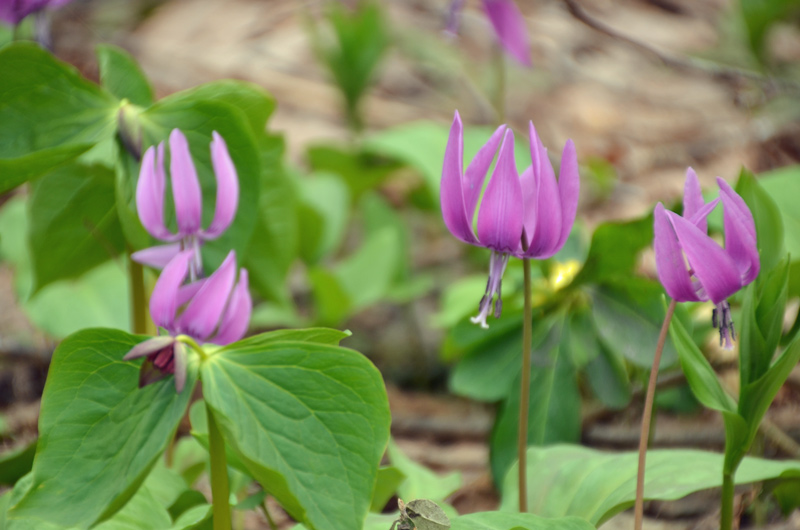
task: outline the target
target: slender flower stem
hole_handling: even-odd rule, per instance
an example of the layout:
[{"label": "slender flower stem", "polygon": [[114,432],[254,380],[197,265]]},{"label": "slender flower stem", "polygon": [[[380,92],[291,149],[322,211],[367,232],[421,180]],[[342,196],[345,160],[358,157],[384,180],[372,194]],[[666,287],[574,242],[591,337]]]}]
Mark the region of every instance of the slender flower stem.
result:
[{"label": "slender flower stem", "polygon": [[[525,258],[523,262],[524,280],[524,305],[523,328],[522,361],[522,375],[520,391],[520,409],[518,439],[518,458],[519,506],[521,514],[527,512],[527,457],[528,425],[530,390],[530,386],[532,327],[531,286],[530,259]],[[527,251],[528,244],[526,235],[523,230],[522,243],[523,250]]]},{"label": "slender flower stem", "polygon": [[207,421],[209,434],[210,471],[211,477],[213,521],[213,530],[231,530],[231,512],[229,498],[230,497],[224,441],[217,425],[210,407],[206,404]]},{"label": "slender flower stem", "polygon": [[731,473],[723,472],[722,494],[721,507],[720,526],[720,530],[731,530],[733,522],[734,500],[734,485],[733,474]]},{"label": "slender flower stem", "polygon": [[651,420],[659,366],[669,327],[677,302],[673,299],[668,308],[659,336],[650,375],[645,401],[640,436],[635,506],[634,530],[641,530],[643,521],[644,497],[644,479],[647,448],[649,444]]},{"label": "slender flower stem", "polygon": [[148,323],[146,307],[147,306],[144,279],[144,273],[142,265],[131,259],[131,253],[129,250],[128,255],[128,264],[129,284],[131,300],[131,307],[132,329],[135,334],[146,334]]}]

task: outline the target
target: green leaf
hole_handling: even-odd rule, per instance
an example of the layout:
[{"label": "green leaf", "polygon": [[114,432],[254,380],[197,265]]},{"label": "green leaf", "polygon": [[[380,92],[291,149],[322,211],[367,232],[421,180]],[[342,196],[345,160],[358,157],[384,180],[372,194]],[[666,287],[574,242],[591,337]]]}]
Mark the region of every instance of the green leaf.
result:
[{"label": "green leaf", "polygon": [[[581,401],[574,369],[566,353],[562,351],[560,325],[554,325],[547,342],[533,352],[531,372],[528,427],[528,442],[530,446],[579,441],[581,432]],[[520,405],[520,390],[521,376],[518,375],[498,414],[490,439],[490,464],[495,482],[501,487],[506,473],[517,457]]]},{"label": "green leaf", "polygon": [[318,30],[312,25],[312,40],[317,53],[328,68],[344,97],[347,117],[352,128],[359,129],[362,125],[359,109],[361,99],[375,75],[378,64],[388,48],[389,40],[379,3],[363,3],[354,9],[337,3],[331,3],[326,17],[332,27],[336,42],[323,42]]},{"label": "green leaf", "polygon": [[278,342],[306,342],[334,346],[338,346],[340,342],[352,334],[348,331],[343,331],[327,328],[308,328],[306,329],[291,329],[279,330],[263,333],[249,337],[235,343],[225,346],[223,350],[237,350],[244,347],[249,347],[262,346]]},{"label": "green leaf", "polygon": [[452,520],[451,530],[520,530],[567,530],[590,530],[595,527],[585,521],[575,517],[557,518],[545,518],[530,514],[516,514],[500,512],[478,512],[457,517]]},{"label": "green leaf", "polygon": [[[590,291],[593,304],[592,310],[597,334],[604,346],[614,353],[623,357],[641,368],[649,370],[652,366],[656,345],[665,314],[662,302],[663,290],[657,283],[639,278],[630,278],[625,281],[620,281],[600,286]],[[668,340],[665,345],[660,365],[662,369],[675,363],[677,357],[672,341]]]},{"label": "green leaf", "polygon": [[103,87],[120,100],[127,99],[133,104],[143,107],[147,107],[153,104],[153,91],[148,80],[135,60],[127,51],[112,45],[102,44],[97,47],[97,52],[101,83]]},{"label": "green leaf", "polygon": [[[503,320],[492,325],[488,331],[468,322],[471,329],[487,336],[469,349],[452,370],[449,385],[453,393],[476,400],[491,402],[498,401],[508,396],[519,377],[521,363],[522,337],[522,321],[514,315],[503,315]],[[535,353],[540,349],[547,338],[552,324],[552,319],[537,319],[532,323],[532,348]]]},{"label": "green leaf", "polygon": [[290,178],[284,170],[281,159],[284,151],[284,140],[278,136],[262,136],[258,143],[261,156],[261,192],[258,205],[259,213],[248,248],[245,265],[250,273],[251,286],[259,292],[265,299],[274,301],[283,308],[291,307],[292,303],[286,284],[287,275],[298,254],[301,242],[297,213],[298,209],[296,191]]},{"label": "green leaf", "polygon": [[785,242],[785,251],[796,257],[800,257],[800,213],[796,206],[796,198],[800,192],[800,165],[783,168],[761,175],[758,181],[762,188],[767,192],[779,209],[783,223]]},{"label": "green leaf", "polygon": [[403,453],[394,441],[390,441],[387,452],[390,462],[404,474],[406,479],[397,490],[399,497],[407,499],[428,499],[434,501],[441,501],[460,488],[462,484],[461,474],[457,472],[452,472],[445,475],[439,475],[413,460]]},{"label": "green leaf", "polygon": [[22,301],[24,311],[34,324],[52,337],[61,338],[87,327],[100,326],[127,329],[130,324],[127,279],[125,272],[117,262],[108,261],[86,273],[78,279],[58,281],[42,289],[33,298],[29,298],[33,282],[29,251],[25,235],[27,231],[26,197],[16,196],[6,203],[0,211],[0,256],[14,267],[14,286],[17,297]]},{"label": "green leaf", "polygon": [[292,516],[314,528],[359,528],[367,513],[379,463],[388,439],[390,418],[386,394],[380,373],[365,357],[351,350],[319,344],[292,342],[278,342],[270,344],[221,350],[202,365],[202,373],[205,398],[222,430],[225,441],[267,492],[275,497]]},{"label": "green leaf", "polygon": [[722,387],[712,367],[692,339],[681,323],[678,318],[673,318],[670,324],[670,335],[676,347],[682,368],[688,383],[698,401],[707,407],[717,411],[736,413],[737,405],[735,401]]},{"label": "green leaf", "polygon": [[38,441],[34,440],[33,441],[21,447],[0,454],[0,484],[12,486],[23,476],[31,470]]},{"label": "green leaf", "polygon": [[139,363],[123,362],[122,357],[142,339],[117,330],[89,329],[75,334],[64,340],[55,351],[42,401],[39,423],[40,437],[29,491],[10,509],[9,518],[34,516],[39,520],[86,528],[112,515],[132,497],[171,439],[188,405],[196,378],[196,370],[191,362],[186,389],[176,395],[173,380],[169,378],[139,389]]},{"label": "green leaf", "polygon": [[785,306],[788,294],[789,258],[785,258],[771,270],[763,269],[758,279],[747,288],[741,313],[742,325],[739,338],[740,374],[741,385],[745,386],[761,377],[768,369],[781,338]]},{"label": "green leaf", "polygon": [[640,219],[624,222],[609,222],[601,224],[593,234],[588,255],[582,268],[571,284],[576,285],[586,283],[597,283],[616,278],[627,278],[633,273],[640,251],[651,245],[653,238],[653,219],[651,214]]},{"label": "green leaf", "polygon": [[0,71],[15,73],[0,77],[0,177],[0,194],[24,181],[37,176],[77,156],[90,147],[103,140],[110,140],[116,132],[116,115],[118,104],[114,98],[82,77],[74,67],[58,60],[37,45],[30,43],[14,43],[0,49]]},{"label": "green leaf", "polygon": [[307,152],[308,162],[313,172],[338,174],[349,187],[353,200],[357,201],[363,193],[378,186],[391,174],[402,166],[397,160],[366,151],[353,152],[333,146],[322,145],[310,147]]},{"label": "green leaf", "polygon": [[384,509],[391,498],[397,492],[400,485],[407,477],[397,466],[384,466],[379,469],[377,476],[375,487],[373,491],[370,508],[370,512],[380,513]]},{"label": "green leaf", "polygon": [[166,508],[160,500],[156,491],[145,483],[123,508],[110,519],[94,527],[98,530],[150,530],[158,528],[166,529],[172,526],[172,521]]},{"label": "green leaf", "polygon": [[736,187],[736,192],[744,199],[752,214],[755,222],[761,269],[767,271],[773,269],[781,258],[785,255],[784,244],[784,229],[780,211],[776,203],[758,182],[753,174],[747,168],[742,168]]},{"label": "green leaf", "polygon": [[603,405],[613,410],[620,410],[624,408],[630,403],[632,396],[630,381],[624,359],[620,356],[604,347],[595,339],[598,348],[599,354],[588,363],[583,372],[593,392]]},{"label": "green leaf", "polygon": [[[529,512],[546,517],[578,516],[595,525],[600,525],[616,514],[632,506],[635,498],[638,453],[634,452],[616,453],[603,452],[578,446],[563,445],[544,448],[529,448],[527,470]],[[723,455],[699,450],[664,449],[647,451],[645,482],[645,500],[676,500],[700,490],[719,487],[722,481]],[[736,484],[745,484],[775,478],[800,476],[800,465],[795,461],[780,462],[748,457],[743,460],[735,478]],[[506,474],[501,511],[516,511],[518,507],[517,464]]]},{"label": "green leaf", "polygon": [[744,386],[740,390],[739,412],[745,419],[751,430],[749,441],[751,443],[764,414],[793,369],[800,360],[800,340],[796,339],[780,356],[768,370],[758,379]]},{"label": "green leaf", "polygon": [[298,179],[300,202],[298,214],[300,231],[303,235],[300,241],[300,255],[307,264],[314,264],[336,251],[344,236],[350,211],[350,198],[348,189],[342,180],[337,175],[321,173],[308,178]]},{"label": "green leaf", "polygon": [[120,254],[124,249],[125,243],[115,206],[114,172],[100,165],[88,166],[72,163],[55,170],[32,184],[32,191],[28,203],[29,213],[28,234],[34,277],[34,292],[58,280],[76,278],[98,265]]},{"label": "green leaf", "polygon": [[212,505],[204,504],[191,508],[179,516],[170,530],[212,530],[213,524],[213,516]]}]

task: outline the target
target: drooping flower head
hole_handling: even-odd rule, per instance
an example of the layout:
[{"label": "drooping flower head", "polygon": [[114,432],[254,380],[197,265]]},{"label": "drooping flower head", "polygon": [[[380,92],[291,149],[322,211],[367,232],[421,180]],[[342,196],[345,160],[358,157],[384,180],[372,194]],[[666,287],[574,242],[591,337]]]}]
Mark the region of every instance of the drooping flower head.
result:
[{"label": "drooping flower head", "polygon": [[[579,177],[576,152],[571,140],[567,141],[563,153],[558,183],[544,147],[531,123],[529,127],[532,165],[519,177],[514,157],[514,134],[504,126],[499,127],[476,155],[465,171],[463,171],[463,129],[460,117],[456,111],[445,153],[441,185],[441,206],[445,224],[455,237],[467,243],[491,249],[490,270],[486,291],[480,303],[479,314],[471,320],[484,328],[495,297],[494,308],[495,318],[499,317],[501,310],[501,282],[509,257],[545,259],[554,255],[565,243],[575,219],[579,190]],[[472,223],[484,183],[485,177],[503,137],[494,171],[483,195],[477,218],[477,236],[473,230]]]},{"label": "drooping flower head", "polygon": [[143,226],[154,237],[171,244],[148,248],[132,254],[133,260],[161,269],[182,250],[194,249],[193,258],[189,273],[192,280],[200,276],[202,264],[200,246],[203,241],[216,239],[225,231],[234,219],[238,207],[239,189],[237,173],[223,138],[214,131],[211,145],[211,159],[217,185],[217,193],[214,217],[207,229],[201,229],[202,209],[202,199],[201,188],[186,138],[180,130],[174,129],[169,136],[170,154],[170,176],[177,228],[174,232],[167,228],[164,217],[164,198],[166,186],[166,176],[164,164],[165,147],[163,142],[149,148],[144,154],[136,192],[137,211]]},{"label": "drooping flower head", "polygon": [[146,355],[160,373],[175,373],[176,390],[181,391],[186,380],[186,357],[185,344],[177,338],[183,334],[198,342],[224,345],[240,340],[246,333],[252,309],[252,302],[248,288],[248,275],[246,269],[240,269],[236,282],[236,259],[234,251],[230,252],[220,267],[208,278],[187,283],[194,250],[190,249],[179,252],[164,268],[156,284],[150,300],[150,314],[157,326],[165,330],[169,336],[155,337],[136,346],[124,357],[125,361]]},{"label": "drooping flower head", "polygon": [[[514,0],[483,0],[483,7],[488,19],[501,46],[517,61],[524,66],[531,66],[530,46],[525,21]],[[458,33],[459,15],[464,3],[464,0],[451,0],[447,15],[446,32],[453,35]]]},{"label": "drooping flower head", "polygon": [[61,7],[73,0],[0,0],[0,20],[14,26],[18,25],[24,18],[31,14],[39,12],[45,9]]},{"label": "drooping flower head", "polygon": [[[735,334],[727,298],[754,280],[759,273],[760,265],[754,219],[744,200],[720,176],[716,179],[720,192],[720,197],[706,204],[703,198],[697,176],[693,169],[688,168],[683,203],[683,217],[665,209],[661,203],[657,204],[654,214],[654,244],[658,277],[668,294],[676,301],[712,301],[716,306],[713,315],[713,325],[720,330],[720,343],[731,349]],[[725,248],[721,246],[707,234],[707,217],[721,201],[723,208]]]}]

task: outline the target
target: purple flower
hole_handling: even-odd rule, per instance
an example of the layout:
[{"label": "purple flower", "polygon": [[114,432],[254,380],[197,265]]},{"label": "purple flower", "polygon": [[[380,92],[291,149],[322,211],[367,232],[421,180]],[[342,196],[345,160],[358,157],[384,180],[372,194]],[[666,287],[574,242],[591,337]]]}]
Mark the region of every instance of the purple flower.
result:
[{"label": "purple flower", "polygon": [[511,56],[524,66],[531,66],[530,47],[524,18],[513,0],[483,0],[484,9],[501,44]]},{"label": "purple flower", "polygon": [[[495,318],[499,317],[501,310],[501,282],[509,257],[545,259],[552,256],[564,245],[575,219],[579,190],[579,177],[576,152],[572,141],[568,140],[563,151],[558,183],[547,154],[532,124],[529,125],[532,165],[519,176],[515,165],[513,132],[504,126],[499,127],[463,172],[463,132],[461,118],[456,110],[445,154],[441,185],[441,206],[445,224],[454,236],[467,243],[491,249],[490,268],[486,291],[480,303],[478,315],[471,320],[484,328],[495,297],[494,310]],[[503,137],[496,166],[484,193],[477,219],[477,237],[473,230],[472,223],[487,172]]]},{"label": "purple flower", "polygon": [[[756,278],[760,269],[760,264],[754,220],[744,200],[720,177],[716,178],[720,191],[720,197],[706,204],[703,198],[697,176],[693,169],[688,168],[683,203],[683,216],[667,211],[661,203],[657,204],[654,214],[654,244],[658,277],[668,294],[676,301],[712,301],[716,306],[712,316],[714,328],[719,328],[721,345],[731,349],[735,334],[727,298]],[[721,200],[723,207],[725,249],[707,235],[707,216]]]},{"label": "purple flower", "polygon": [[[501,45],[514,59],[524,66],[531,66],[530,46],[524,17],[513,0],[483,0],[484,10]],[[448,9],[445,33],[452,35],[458,34],[459,16],[464,4],[464,0],[452,0]]]},{"label": "purple flower", "polygon": [[48,8],[57,8],[71,1],[72,0],[0,0],[0,20],[15,26],[19,24],[24,18],[33,13],[41,11]]},{"label": "purple flower", "polygon": [[207,229],[201,229],[202,205],[202,196],[197,174],[186,138],[180,130],[174,129],[170,135],[170,172],[177,227],[177,231],[173,232],[166,227],[164,220],[164,197],[166,182],[164,163],[164,142],[150,148],[144,153],[136,193],[137,208],[142,225],[154,237],[172,244],[153,247],[136,252],[131,257],[138,262],[161,269],[182,250],[191,249],[195,250],[190,268],[190,276],[192,281],[201,275],[200,243],[219,237],[231,223],[236,214],[239,192],[237,173],[223,138],[214,131],[211,145],[211,158],[217,184],[217,197],[214,218]]},{"label": "purple flower", "polygon": [[150,314],[157,326],[167,331],[170,335],[157,337],[138,344],[123,359],[128,360],[144,356],[163,374],[175,373],[176,389],[180,392],[185,384],[186,374],[186,357],[185,344],[179,339],[182,334],[198,342],[207,342],[223,345],[240,340],[246,333],[252,309],[252,302],[248,289],[248,275],[246,269],[240,269],[238,282],[236,282],[236,259],[234,251],[230,252],[220,267],[210,277],[185,284],[194,258],[194,249],[180,251],[164,268],[156,284],[150,300]]}]

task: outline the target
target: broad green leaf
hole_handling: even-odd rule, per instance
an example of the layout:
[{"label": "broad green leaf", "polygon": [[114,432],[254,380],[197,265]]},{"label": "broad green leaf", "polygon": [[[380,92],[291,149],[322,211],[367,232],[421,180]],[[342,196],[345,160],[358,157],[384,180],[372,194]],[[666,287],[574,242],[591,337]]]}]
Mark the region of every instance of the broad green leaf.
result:
[{"label": "broad green leaf", "polygon": [[114,173],[101,165],[87,166],[73,163],[61,167],[32,183],[32,191],[28,201],[29,214],[28,237],[34,276],[34,293],[58,280],[76,278],[100,264],[118,255],[124,250],[125,242],[115,207],[115,195]]},{"label": "broad green leaf", "polygon": [[640,219],[624,222],[609,222],[601,224],[595,231],[592,237],[589,252],[583,267],[573,281],[573,286],[585,283],[596,283],[615,278],[627,278],[633,271],[640,251],[651,245],[653,238],[653,219],[651,214]]},{"label": "broad green leaf", "polygon": [[[488,333],[492,333],[496,327],[498,333],[493,333],[490,340],[481,341],[472,347],[459,361],[452,370],[449,383],[450,388],[453,393],[481,401],[493,402],[501,400],[508,396],[520,373],[522,344],[522,321],[510,315],[503,315],[503,319],[507,319],[514,325],[507,329],[496,324],[491,325]],[[539,319],[533,321],[532,338],[532,348],[535,353],[544,342],[552,325],[552,319]],[[470,327],[483,333],[487,331],[469,322]]]},{"label": "broad green leaf", "polygon": [[181,394],[176,394],[172,377],[139,389],[139,363],[123,362],[122,357],[142,339],[117,330],[89,329],[77,333],[64,340],[55,351],[43,397],[39,422],[40,435],[30,490],[10,509],[9,518],[33,516],[44,521],[86,528],[114,514],[132,497],[170,441],[188,405],[196,378],[196,367],[191,362],[186,387]]},{"label": "broad green leaf", "polygon": [[[579,442],[581,431],[581,401],[574,368],[561,346],[561,326],[556,324],[544,344],[533,352],[531,372],[528,425],[528,445],[532,446]],[[499,411],[490,439],[490,464],[495,483],[501,487],[507,471],[517,458],[517,449],[519,426],[521,376],[518,375]]]},{"label": "broad green leaf", "polygon": [[158,496],[158,492],[153,490],[146,482],[127,503],[124,507],[111,518],[94,527],[98,530],[151,530],[159,528],[164,529],[172,527],[172,521],[166,508]]},{"label": "broad green leaf", "polygon": [[363,193],[376,187],[385,181],[387,177],[402,166],[397,160],[373,153],[364,151],[352,151],[328,145],[317,145],[309,147],[307,154],[309,164],[313,172],[337,174],[342,178],[349,188],[352,200],[357,201]]},{"label": "broad green leaf", "polygon": [[370,508],[370,512],[381,513],[391,498],[397,492],[400,485],[407,477],[397,466],[384,466],[379,469],[374,490],[373,490]]},{"label": "broad green leaf", "polygon": [[282,308],[290,308],[292,304],[286,283],[286,278],[292,265],[297,257],[301,242],[297,211],[298,207],[295,188],[281,161],[284,150],[283,137],[262,135],[258,142],[262,165],[261,188],[258,206],[259,211],[245,260],[245,265],[249,272],[251,287],[259,292],[265,299],[273,301]]},{"label": "broad green leaf", "polygon": [[461,474],[457,472],[452,472],[445,475],[440,475],[413,460],[403,453],[394,441],[390,441],[387,451],[388,457],[392,465],[400,470],[406,478],[397,490],[399,497],[405,499],[428,499],[435,502],[443,500],[462,486]]},{"label": "broad green leaf", "polygon": [[352,334],[348,331],[343,331],[327,328],[309,328],[305,329],[287,329],[268,332],[249,337],[235,343],[225,346],[223,350],[237,350],[243,347],[250,347],[267,345],[277,342],[306,342],[334,346],[338,346],[340,342]]},{"label": "broad green leaf", "polygon": [[319,267],[308,270],[309,280],[314,296],[315,322],[322,325],[336,325],[347,317],[353,309],[352,301],[349,294],[334,273]]},{"label": "broad green leaf", "polygon": [[33,441],[15,449],[8,451],[4,451],[0,456],[0,484],[12,486],[23,476],[31,470],[38,441],[34,440]]},{"label": "broad green leaf", "polygon": [[[530,512],[546,517],[578,516],[595,525],[600,525],[614,515],[634,505],[638,454],[634,452],[616,453],[603,452],[578,446],[563,445],[528,449],[528,504]],[[700,490],[719,487],[722,481],[723,455],[699,450],[663,449],[648,451],[645,478],[645,500],[676,500]],[[736,484],[744,484],[782,477],[800,477],[800,465],[795,461],[774,461],[748,457],[743,460],[735,478]],[[518,505],[517,469],[515,464],[506,476],[501,511],[517,511]]]},{"label": "broad green leaf", "polygon": [[[258,214],[261,168],[258,146],[251,130],[251,125],[243,111],[227,103],[209,98],[209,94],[195,91],[178,93],[161,100],[141,114],[145,147],[166,140],[174,128],[181,129],[188,139],[193,160],[201,183],[203,199],[203,227],[207,227],[213,218],[216,199],[216,183],[210,157],[210,144],[213,130],[217,132],[224,138],[237,171],[239,183],[239,201],[236,217],[223,235],[203,246],[204,262],[212,269],[222,262],[229,250],[234,249],[241,260],[249,244]],[[165,200],[165,204],[170,204],[171,200]]]},{"label": "broad green leaf", "polygon": [[126,99],[136,106],[147,107],[153,104],[153,91],[148,80],[135,60],[127,51],[112,45],[102,44],[97,47],[97,52],[100,74],[100,80],[103,87],[120,100]]},{"label": "broad green leaf", "polygon": [[0,76],[0,170],[0,193],[65,162],[101,141],[111,139],[115,132],[118,103],[113,97],[82,77],[74,67],[58,60],[38,45],[20,42],[3,47],[0,51],[0,71],[15,74]]},{"label": "broad green leaf", "polygon": [[[192,429],[191,433],[193,437],[203,448],[206,452],[206,457],[208,458],[209,439],[207,415],[206,405],[204,401],[198,400],[191,405],[189,415]],[[234,471],[243,474],[248,473],[248,469],[234,451],[230,445],[225,445],[226,459],[228,466],[229,480]],[[204,471],[208,467],[204,465]]]},{"label": "broad green leaf", "polygon": [[603,405],[613,410],[619,410],[625,408],[631,401],[632,393],[630,381],[624,359],[601,345],[595,338],[599,353],[585,367],[583,372],[593,392]]},{"label": "broad green leaf", "polygon": [[[654,353],[665,314],[662,302],[662,289],[657,283],[639,278],[630,278],[626,281],[620,281],[595,288],[590,291],[593,304],[592,312],[598,337],[606,348],[642,368],[648,369],[652,367]],[[667,340],[662,355],[661,368],[673,365],[677,359],[676,352],[671,340]]]},{"label": "broad green leaf", "polygon": [[14,289],[26,314],[36,326],[53,337],[62,338],[84,328],[98,326],[127,329],[130,324],[129,309],[129,296],[125,271],[116,262],[108,261],[76,279],[56,282],[44,288],[34,297],[29,299],[33,280],[28,247],[26,237],[28,218],[26,214],[26,197],[18,196],[5,203],[0,211],[0,258],[8,261],[14,269]]},{"label": "broad green leaf", "polygon": [[761,175],[758,181],[762,188],[767,192],[779,209],[783,223],[785,242],[785,250],[796,258],[800,257],[800,213],[796,206],[796,198],[800,192],[800,165],[783,168]]},{"label": "broad green leaf", "polygon": [[590,530],[595,527],[578,517],[545,518],[532,514],[516,514],[500,512],[478,512],[457,517],[452,520],[451,530],[542,530]]},{"label": "broad green leaf", "polygon": [[307,178],[298,179],[300,205],[297,212],[300,230],[303,236],[300,240],[300,255],[307,264],[314,264],[334,253],[341,244],[350,214],[350,196],[346,185],[338,175],[319,173]]},{"label": "broad green leaf", "polygon": [[769,367],[781,338],[785,306],[788,295],[789,259],[785,258],[771,270],[763,269],[757,280],[746,289],[741,315],[741,327],[739,340],[740,372],[741,387],[761,377]]},{"label": "broad green leaf", "polygon": [[175,521],[170,530],[212,530],[213,524],[213,515],[211,505],[203,504],[192,508],[180,515]]},{"label": "broad green leaf", "polygon": [[57,168],[63,164],[75,159],[89,149],[93,145],[88,143],[72,145],[66,145],[39,150],[33,153],[12,159],[0,159],[0,194],[4,193],[27,181],[42,175],[53,169]]},{"label": "broad green leaf", "polygon": [[746,419],[751,431],[749,442],[751,442],[764,415],[780,389],[800,359],[800,340],[795,340],[779,357],[760,378],[746,385],[740,389],[739,413]]},{"label": "broad green leaf", "polygon": [[329,4],[326,18],[330,25],[335,42],[325,42],[315,25],[311,25],[313,43],[317,54],[328,68],[344,98],[346,114],[350,127],[359,130],[363,125],[359,108],[361,99],[374,78],[379,63],[389,45],[389,37],[379,3],[363,3],[353,9],[335,2]]},{"label": "broad green leaf", "polygon": [[359,528],[368,510],[380,460],[388,440],[390,417],[385,390],[380,373],[364,356],[352,350],[319,344],[295,342],[278,342],[270,344],[220,350],[202,365],[204,396],[222,430],[225,441],[267,492],[275,497],[292,516],[314,528]]},{"label": "broad green leaf", "polygon": [[670,324],[670,334],[677,350],[682,369],[689,385],[697,399],[706,407],[723,412],[735,413],[737,409],[736,402],[722,387],[712,367],[677,318],[673,318]]},{"label": "broad green leaf", "polygon": [[763,271],[770,271],[785,254],[784,247],[784,228],[780,210],[775,202],[760,184],[749,170],[742,168],[736,187],[736,192],[744,199],[752,214],[755,222],[761,269]]}]

